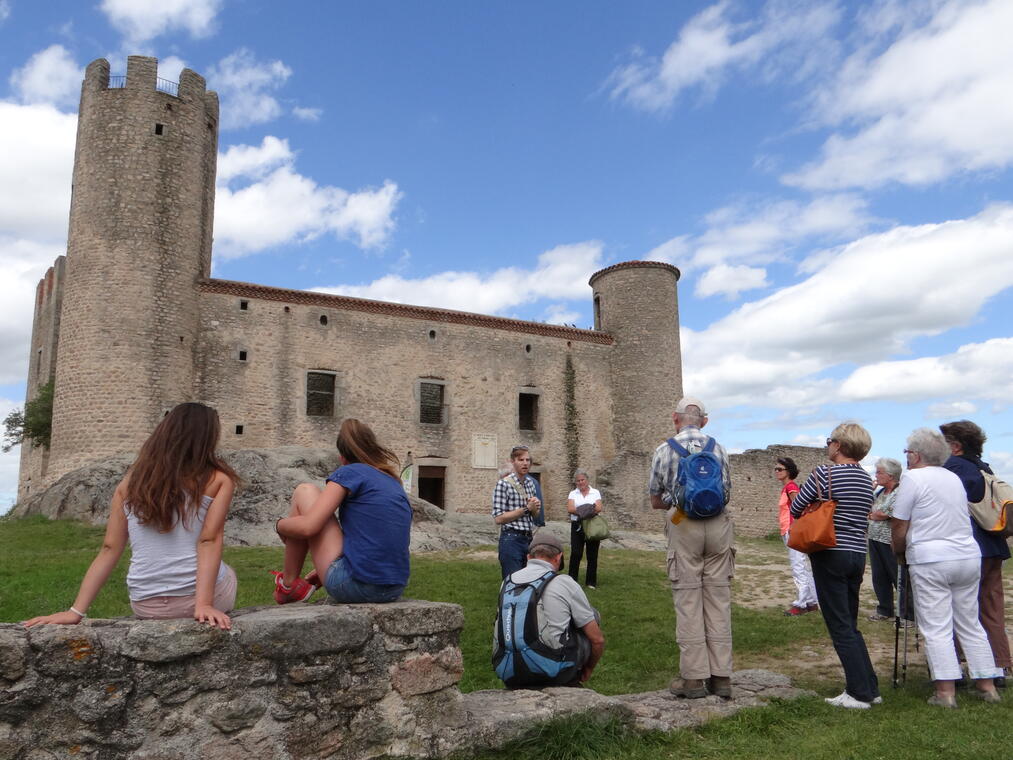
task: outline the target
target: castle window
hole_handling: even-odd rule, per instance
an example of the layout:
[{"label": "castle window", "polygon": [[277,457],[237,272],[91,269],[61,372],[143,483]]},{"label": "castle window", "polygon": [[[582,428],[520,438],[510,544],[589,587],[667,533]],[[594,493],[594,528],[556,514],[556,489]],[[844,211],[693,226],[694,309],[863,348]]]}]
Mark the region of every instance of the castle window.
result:
[{"label": "castle window", "polygon": [[532,350],[532,346],[530,344],[526,344],[525,347],[525,352],[529,354],[530,354]]},{"label": "castle window", "polygon": [[244,350],[238,350],[238,357],[239,361],[246,362],[248,358],[248,351]]},{"label": "castle window", "polygon": [[247,300],[240,300],[239,303],[239,309],[244,311],[249,310],[249,301]]},{"label": "castle window", "polygon": [[429,330],[428,335],[429,340],[431,341],[435,341],[437,334],[435,330]]},{"label": "castle window", "polygon": [[319,319],[320,324],[324,326],[328,325],[328,317],[325,315],[321,315]]},{"label": "castle window", "polygon": [[419,423],[438,425],[445,423],[445,386],[442,382],[420,381],[418,385],[419,393]]},{"label": "castle window", "polygon": [[235,426],[235,434],[238,435],[243,435],[244,433],[244,426],[240,424]]},{"label": "castle window", "polygon": [[289,306],[285,306],[284,309],[284,313],[290,313],[290,308]]},{"label": "castle window", "polygon": [[306,416],[332,417],[334,413],[335,377],[333,372],[312,371],[307,373],[306,400]]},{"label": "castle window", "polygon": [[160,136],[164,134],[164,124],[156,123],[154,127],[154,134]]},{"label": "castle window", "polygon": [[538,404],[539,398],[538,394],[520,392],[519,396],[518,411],[518,425],[519,429],[532,431],[537,430],[538,416]]},{"label": "castle window", "polygon": [[597,295],[593,299],[594,313],[594,330],[601,330],[601,297]]}]

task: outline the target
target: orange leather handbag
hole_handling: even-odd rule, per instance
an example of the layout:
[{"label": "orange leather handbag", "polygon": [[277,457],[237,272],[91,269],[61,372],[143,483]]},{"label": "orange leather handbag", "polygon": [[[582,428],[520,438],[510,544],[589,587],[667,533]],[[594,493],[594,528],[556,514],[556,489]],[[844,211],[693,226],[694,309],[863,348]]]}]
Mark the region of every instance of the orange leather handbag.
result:
[{"label": "orange leather handbag", "polygon": [[804,553],[809,554],[837,546],[833,518],[837,503],[832,497],[832,489],[831,476],[833,465],[827,468],[827,494],[824,500],[818,478],[817,479],[817,498],[806,507],[801,516],[794,521],[790,527],[787,545],[791,548]]}]

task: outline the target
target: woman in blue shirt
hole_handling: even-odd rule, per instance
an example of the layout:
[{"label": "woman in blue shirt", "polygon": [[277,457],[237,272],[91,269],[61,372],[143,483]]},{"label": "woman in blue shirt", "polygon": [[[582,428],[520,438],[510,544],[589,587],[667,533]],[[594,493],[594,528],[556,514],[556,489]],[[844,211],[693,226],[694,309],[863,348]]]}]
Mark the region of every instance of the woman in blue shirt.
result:
[{"label": "woman in blue shirt", "polygon": [[[315,484],[301,483],[293,493],[291,515],[278,521],[276,528],[285,545],[284,570],[276,573],[274,599],[280,604],[306,600],[322,582],[331,598],[344,603],[391,602],[399,599],[409,579],[409,546],[412,511],[398,475],[398,461],[393,452],[379,445],[372,430],[358,419],[345,419],[341,425],[337,440],[341,466],[328,476],[323,490]],[[300,578],[307,553],[311,554],[314,568],[305,578]]]}]

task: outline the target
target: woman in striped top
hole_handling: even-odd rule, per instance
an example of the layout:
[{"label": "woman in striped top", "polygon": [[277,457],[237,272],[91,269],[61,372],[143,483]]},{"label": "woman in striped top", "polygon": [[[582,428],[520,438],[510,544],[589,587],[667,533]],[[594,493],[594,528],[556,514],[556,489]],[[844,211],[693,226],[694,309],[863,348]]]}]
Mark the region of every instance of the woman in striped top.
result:
[{"label": "woman in striped top", "polygon": [[827,440],[827,450],[831,465],[823,465],[814,470],[791,505],[791,514],[797,518],[821,494],[837,502],[834,519],[837,546],[810,555],[820,610],[845,673],[846,685],[842,695],[825,700],[832,705],[856,709],[868,709],[872,703],[880,701],[878,682],[862,635],[857,626],[860,589],[865,568],[867,522],[873,499],[872,479],[858,463],[871,450],[871,437],[863,427],[854,423],[844,423],[837,426]]}]

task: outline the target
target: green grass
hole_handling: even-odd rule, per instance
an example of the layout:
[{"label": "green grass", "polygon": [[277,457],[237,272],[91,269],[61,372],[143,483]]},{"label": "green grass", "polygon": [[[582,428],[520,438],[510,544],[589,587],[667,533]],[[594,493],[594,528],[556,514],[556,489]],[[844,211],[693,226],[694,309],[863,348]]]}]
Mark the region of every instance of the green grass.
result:
[{"label": "green grass", "polygon": [[[794,619],[782,616],[779,607],[759,609],[733,607],[736,668],[765,667],[789,674],[799,685],[817,691],[820,697],[780,702],[691,729],[666,734],[632,735],[617,724],[570,720],[549,724],[524,742],[482,757],[560,760],[692,757],[696,760],[740,758],[827,760],[936,757],[988,759],[1008,754],[1013,692],[1001,706],[987,706],[960,695],[961,710],[947,712],[924,704],[930,692],[921,655],[913,652],[907,687],[890,689],[889,665],[878,667],[886,705],[858,713],[828,707],[820,698],[840,692],[841,675],[821,620],[816,614]],[[605,695],[662,689],[678,670],[671,596],[660,553],[609,550],[600,557],[599,589],[588,593],[601,612],[608,650],[589,685]],[[12,622],[68,607],[84,572],[101,543],[102,530],[71,522],[32,518],[20,520],[0,519],[0,621]],[[461,604],[466,617],[461,643],[465,666],[462,691],[499,687],[490,665],[491,639],[500,574],[494,551],[462,551],[414,556],[408,597]],[[281,567],[281,548],[227,548],[224,557],[239,575],[239,607],[272,603],[270,569]],[[124,582],[126,556],[90,611],[94,617],[130,615]],[[761,539],[738,542],[751,552],[751,561],[779,560],[783,546]],[[862,625],[868,640],[892,653],[892,626]],[[735,583],[739,594],[750,584],[749,571],[741,570]],[[798,652],[808,650],[818,666],[804,666]]]}]

